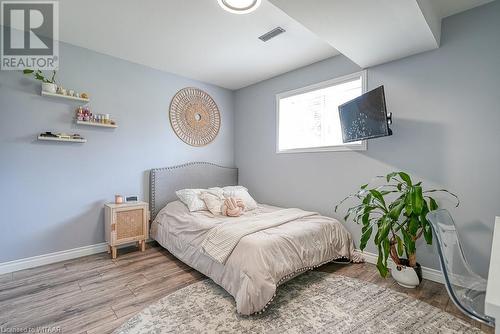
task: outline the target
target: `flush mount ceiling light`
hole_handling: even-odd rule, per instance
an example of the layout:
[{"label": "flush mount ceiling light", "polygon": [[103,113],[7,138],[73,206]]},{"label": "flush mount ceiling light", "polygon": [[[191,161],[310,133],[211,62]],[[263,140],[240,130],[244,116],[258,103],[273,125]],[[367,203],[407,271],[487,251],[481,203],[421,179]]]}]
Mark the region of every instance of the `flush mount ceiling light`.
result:
[{"label": "flush mount ceiling light", "polygon": [[220,6],[225,10],[232,13],[237,14],[246,14],[255,11],[260,5],[262,0],[217,0]]}]

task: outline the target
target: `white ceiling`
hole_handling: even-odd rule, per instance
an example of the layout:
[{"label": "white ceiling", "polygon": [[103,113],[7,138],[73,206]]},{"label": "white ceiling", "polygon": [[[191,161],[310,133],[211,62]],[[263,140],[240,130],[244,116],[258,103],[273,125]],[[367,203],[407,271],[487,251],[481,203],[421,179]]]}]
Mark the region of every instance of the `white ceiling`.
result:
[{"label": "white ceiling", "polygon": [[[333,47],[316,36],[265,0],[257,11],[244,15],[231,14],[221,9],[216,0],[149,0],[145,1],[129,0],[60,0],[60,39],[66,42],[137,63],[207,82],[231,89],[237,89],[275,76],[338,54]],[[284,28],[286,32],[265,43],[257,37],[278,26]]]},{"label": "white ceiling", "polygon": [[375,0],[352,0],[346,1],[334,0],[269,0],[274,4],[360,66],[366,68],[437,48],[440,46],[441,18],[490,1],[483,0]]},{"label": "white ceiling", "polygon": [[[270,0],[263,0],[260,8],[251,14],[236,15],[223,11],[214,0],[60,0],[60,40],[147,66],[207,82],[231,89],[238,89],[338,54],[337,48],[348,57],[363,67],[372,66],[377,64],[438,47],[441,18],[484,4],[493,0]],[[278,26],[283,27],[287,32],[266,43],[260,41],[257,37]]]},{"label": "white ceiling", "polygon": [[271,0],[271,2],[323,39],[335,47],[343,54],[363,68],[369,67],[438,47],[439,41],[432,32],[416,0],[356,0],[342,1],[320,0]]},{"label": "white ceiling", "polygon": [[494,1],[495,0],[433,0],[435,8],[439,16],[443,18],[453,15],[484,4]]}]

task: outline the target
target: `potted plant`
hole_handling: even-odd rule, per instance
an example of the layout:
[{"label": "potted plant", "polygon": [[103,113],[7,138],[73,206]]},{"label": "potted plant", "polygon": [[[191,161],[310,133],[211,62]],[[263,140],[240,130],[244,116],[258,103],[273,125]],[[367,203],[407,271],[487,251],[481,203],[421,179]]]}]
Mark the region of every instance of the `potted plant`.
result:
[{"label": "potted plant", "polygon": [[361,186],[359,191],[343,199],[335,208],[335,213],[346,200],[354,198],[361,202],[357,205],[349,208],[344,219],[351,217],[354,222],[363,225],[360,243],[360,249],[363,251],[375,230],[374,242],[378,249],[378,255],[377,268],[382,277],[386,277],[388,273],[388,261],[389,255],[395,265],[396,270],[392,270],[392,277],[401,285],[407,287],[416,287],[420,282],[422,278],[420,265],[416,262],[416,241],[423,236],[427,244],[432,244],[432,229],[430,223],[426,218],[427,213],[438,208],[436,200],[429,195],[433,193],[442,192],[453,196],[459,206],[459,197],[444,189],[437,189],[423,190],[422,182],[414,183],[409,175],[403,172],[394,172],[382,177],[384,184],[374,187],[370,187],[370,183]]},{"label": "potted plant", "polygon": [[38,80],[42,81],[42,91],[43,91],[51,93],[56,93],[57,89],[57,86],[55,80],[56,75],[56,71],[54,70],[50,79],[49,78],[44,76],[44,75],[41,70],[24,69],[23,72],[25,74],[30,75],[32,74],[35,79]]}]

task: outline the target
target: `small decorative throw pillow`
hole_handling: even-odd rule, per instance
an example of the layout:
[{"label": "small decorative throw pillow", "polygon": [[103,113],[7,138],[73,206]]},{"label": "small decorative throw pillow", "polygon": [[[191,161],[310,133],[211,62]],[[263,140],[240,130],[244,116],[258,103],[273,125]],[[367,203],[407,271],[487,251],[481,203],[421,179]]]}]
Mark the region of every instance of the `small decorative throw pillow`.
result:
[{"label": "small decorative throw pillow", "polygon": [[208,209],[204,201],[200,197],[201,193],[205,191],[210,191],[217,192],[221,194],[223,193],[221,188],[210,188],[208,189],[184,189],[176,191],[177,196],[188,208],[190,212],[208,210]]},{"label": "small decorative throw pillow", "polygon": [[222,188],[224,195],[225,198],[233,197],[238,198],[242,200],[246,208],[246,210],[252,210],[257,208],[257,203],[251,196],[248,191],[248,189],[242,186],[229,186]]},{"label": "small decorative throw pillow", "polygon": [[238,198],[232,197],[230,197],[225,199],[223,204],[222,207],[222,214],[226,216],[233,217],[238,217],[244,212],[245,208],[245,206],[242,200]]},{"label": "small decorative throw pillow", "polygon": [[211,213],[215,215],[219,215],[222,213],[221,208],[223,204],[224,200],[224,197],[222,191],[203,191],[199,197],[203,200],[206,206]]}]

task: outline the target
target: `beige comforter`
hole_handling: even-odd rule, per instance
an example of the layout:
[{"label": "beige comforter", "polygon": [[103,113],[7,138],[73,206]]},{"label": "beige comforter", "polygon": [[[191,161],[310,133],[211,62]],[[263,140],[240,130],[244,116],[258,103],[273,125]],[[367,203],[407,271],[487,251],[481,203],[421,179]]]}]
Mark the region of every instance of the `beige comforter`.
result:
[{"label": "beige comforter", "polygon": [[[231,294],[235,298],[237,311],[242,314],[248,315],[263,310],[272,300],[278,286],[288,279],[304,271],[339,258],[348,258],[356,262],[362,261],[361,255],[355,253],[350,233],[337,220],[300,210],[302,214],[294,209],[295,219],[283,219],[268,226],[255,229],[256,222],[261,221],[265,226],[267,217],[283,216],[287,216],[282,209],[261,204],[257,209],[247,212],[242,217],[216,217],[207,211],[190,212],[183,203],[176,201],[167,205],[157,216],[152,225],[151,232],[152,237],[179,259],[209,277]],[[236,245],[231,248],[224,261],[214,259],[202,246],[207,243],[208,237],[220,239],[221,235],[213,232],[218,226],[225,226],[226,231],[231,222],[241,229],[241,222],[252,221],[255,231],[239,234]]]}]

